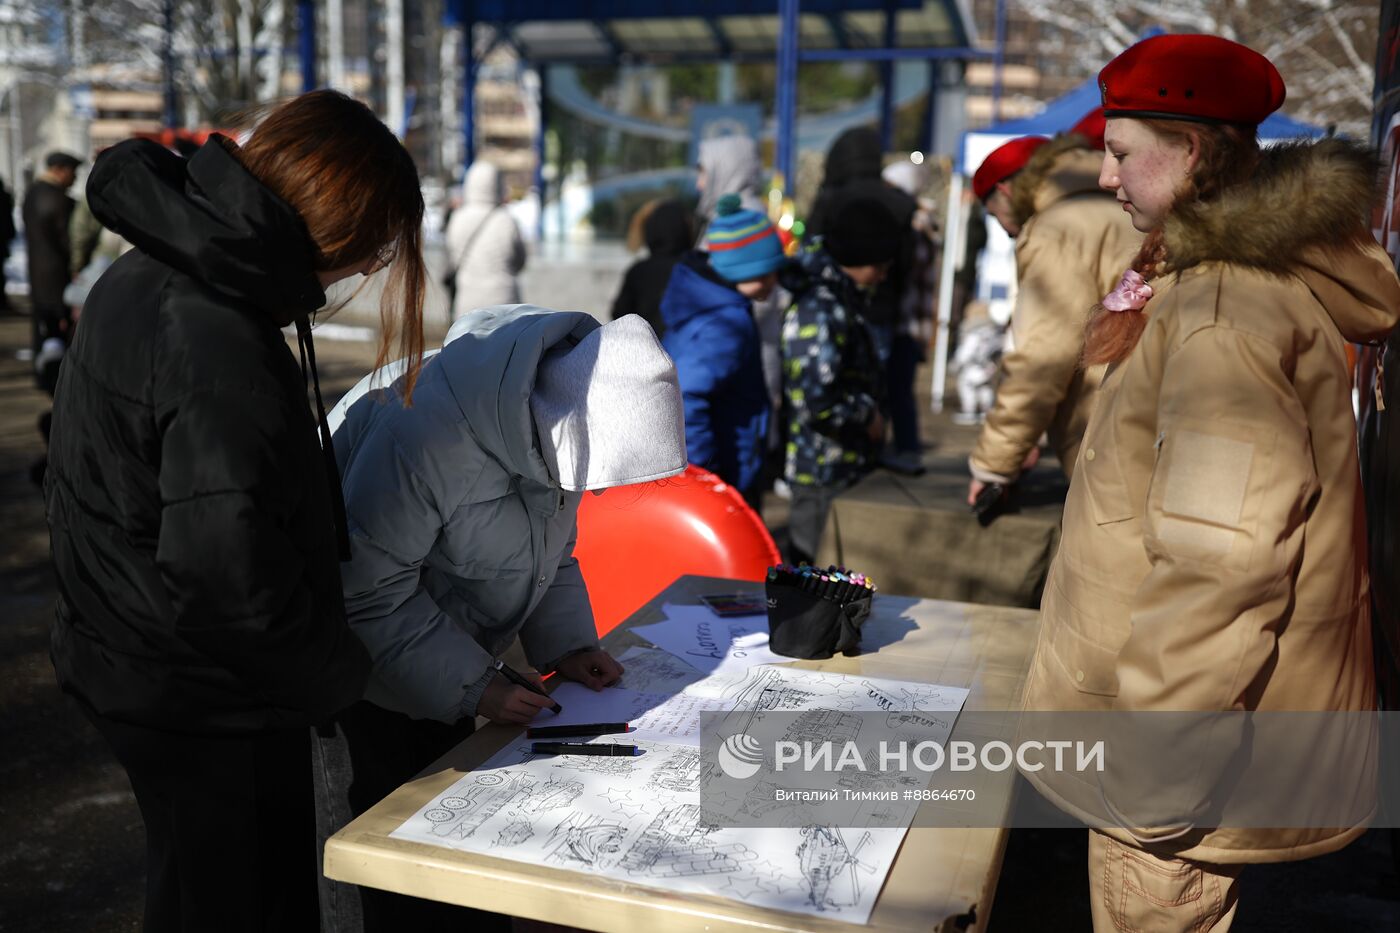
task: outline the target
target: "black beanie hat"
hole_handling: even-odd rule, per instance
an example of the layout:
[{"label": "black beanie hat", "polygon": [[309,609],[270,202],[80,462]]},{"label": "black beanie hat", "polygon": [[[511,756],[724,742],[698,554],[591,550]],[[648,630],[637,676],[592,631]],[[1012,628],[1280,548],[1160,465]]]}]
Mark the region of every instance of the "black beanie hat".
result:
[{"label": "black beanie hat", "polygon": [[64,168],[75,169],[82,164],[80,159],[66,152],[54,150],[50,152],[45,156],[44,163],[46,168]]},{"label": "black beanie hat", "polygon": [[839,265],[849,267],[876,265],[894,260],[899,252],[903,230],[894,215],[884,203],[872,196],[851,196],[836,203],[824,243],[826,250]]}]

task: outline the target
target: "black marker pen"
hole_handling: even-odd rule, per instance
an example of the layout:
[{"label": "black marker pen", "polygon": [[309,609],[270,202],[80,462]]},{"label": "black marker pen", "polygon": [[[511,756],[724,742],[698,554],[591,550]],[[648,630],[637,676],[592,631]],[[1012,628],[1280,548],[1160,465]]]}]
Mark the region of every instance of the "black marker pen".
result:
[{"label": "black marker pen", "polygon": [[611,743],[603,744],[537,742],[532,744],[532,754],[580,755],[633,757],[638,754],[637,746]]}]

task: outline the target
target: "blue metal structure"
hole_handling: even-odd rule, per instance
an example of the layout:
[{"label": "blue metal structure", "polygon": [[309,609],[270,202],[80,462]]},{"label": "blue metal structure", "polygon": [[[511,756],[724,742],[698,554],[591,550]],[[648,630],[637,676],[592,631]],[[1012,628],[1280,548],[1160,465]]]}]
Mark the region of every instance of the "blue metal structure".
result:
[{"label": "blue metal structure", "polygon": [[178,112],[176,99],[175,66],[173,51],[174,9],[173,0],[165,0],[163,7],[163,29],[161,47],[161,56],[163,72],[163,108],[164,126],[172,128],[178,127]]},{"label": "blue metal structure", "polygon": [[957,47],[909,48],[902,47],[890,49],[867,48],[844,50],[838,49],[802,51],[799,58],[803,62],[840,61],[868,61],[935,60],[955,60],[964,61],[992,57],[993,53],[987,50]]},{"label": "blue metal structure", "polygon": [[[694,18],[716,21],[727,17],[774,15],[779,0],[449,0],[447,14],[461,20],[463,7],[471,5],[475,19],[480,22],[593,21]],[[822,17],[862,11],[881,11],[887,0],[803,0],[802,7],[805,12]],[[908,10],[923,7],[923,0],[894,0],[894,6]],[[956,39],[965,44],[968,36],[964,31]]]},{"label": "blue metal structure", "polygon": [[798,32],[799,0],[780,0],[779,11],[777,114],[778,135],[775,156],[776,169],[781,173],[783,190],[790,190],[793,183],[795,164],[795,148],[793,144],[793,126],[796,115],[796,88],[798,64]]},{"label": "blue metal structure", "polygon": [[[893,148],[894,121],[893,102],[893,60],[882,60],[879,65],[882,94],[881,109],[880,135],[882,150],[889,153]],[[883,43],[884,49],[893,49],[896,43],[896,10],[894,2],[888,2],[885,9]],[[930,94],[934,93],[931,86]]]},{"label": "blue metal structure", "polygon": [[[791,186],[796,159],[795,131],[799,65],[804,62],[878,62],[881,76],[880,132],[886,148],[891,148],[894,134],[893,63],[905,60],[929,61],[929,102],[921,126],[923,139],[931,139],[934,104],[941,60],[972,60],[991,56],[991,52],[971,47],[972,31],[960,0],[448,0],[443,21],[462,28],[465,48],[463,75],[463,133],[468,164],[476,153],[474,93],[477,70],[484,55],[473,48],[474,26],[484,24],[494,28],[494,43],[509,42],[522,61],[537,69],[541,79],[541,132],[536,147],[542,163],[546,88],[550,64],[592,65],[625,62],[664,64],[705,61],[777,63],[775,167],[786,186]],[[639,27],[635,21],[676,21],[689,27],[668,38]],[[870,13],[882,14],[880,36],[869,34]],[[537,166],[536,179],[544,203],[542,166]],[[769,24],[762,29],[744,27],[761,18]],[[776,13],[776,38],[771,34]]]},{"label": "blue metal structure", "polygon": [[536,160],[534,177],[539,206],[536,232],[537,238],[543,240],[547,183],[545,176],[546,148],[548,124],[547,120],[548,70],[541,68],[538,74],[539,131],[536,135]]},{"label": "blue metal structure", "polygon": [[923,141],[924,152],[928,153],[934,149],[935,132],[936,128],[935,122],[939,89],[942,84],[942,67],[940,61],[934,60],[927,63],[927,82],[929,90],[926,99],[919,138]]},{"label": "blue metal structure", "polygon": [[298,0],[298,30],[300,66],[303,92],[308,92],[317,88],[317,54],[315,4],[309,0]]}]

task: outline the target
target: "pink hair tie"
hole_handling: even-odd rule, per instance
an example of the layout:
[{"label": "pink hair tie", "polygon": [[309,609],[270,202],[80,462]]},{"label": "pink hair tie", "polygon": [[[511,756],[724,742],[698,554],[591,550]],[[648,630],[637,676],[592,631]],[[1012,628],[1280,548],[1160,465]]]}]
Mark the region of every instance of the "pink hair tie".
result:
[{"label": "pink hair tie", "polygon": [[1104,297],[1101,303],[1105,309],[1113,312],[1134,311],[1141,310],[1153,295],[1153,289],[1137,271],[1129,268],[1123,275],[1118,285],[1111,293]]}]

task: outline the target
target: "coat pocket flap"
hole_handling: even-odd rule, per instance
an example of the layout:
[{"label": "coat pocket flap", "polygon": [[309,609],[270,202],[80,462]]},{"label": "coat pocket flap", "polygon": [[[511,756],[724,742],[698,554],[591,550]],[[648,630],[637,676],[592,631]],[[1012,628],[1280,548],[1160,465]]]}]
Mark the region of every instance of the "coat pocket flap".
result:
[{"label": "coat pocket flap", "polygon": [[1131,519],[1139,514],[1139,510],[1134,507],[1119,465],[1111,454],[1099,456],[1093,448],[1086,448],[1079,456],[1077,480],[1085,483],[1096,524],[1102,525]]},{"label": "coat pocket flap", "polygon": [[1063,669],[1071,684],[1080,692],[1112,697],[1117,695],[1119,687],[1116,671],[1117,651],[1098,644],[1086,638],[1074,629],[1072,625],[1063,621],[1049,627],[1051,651]]}]

